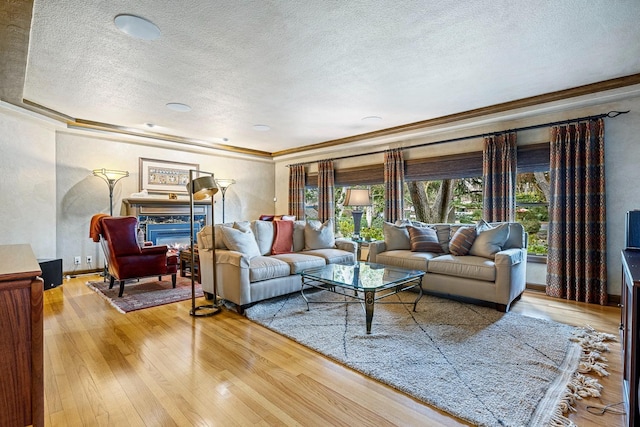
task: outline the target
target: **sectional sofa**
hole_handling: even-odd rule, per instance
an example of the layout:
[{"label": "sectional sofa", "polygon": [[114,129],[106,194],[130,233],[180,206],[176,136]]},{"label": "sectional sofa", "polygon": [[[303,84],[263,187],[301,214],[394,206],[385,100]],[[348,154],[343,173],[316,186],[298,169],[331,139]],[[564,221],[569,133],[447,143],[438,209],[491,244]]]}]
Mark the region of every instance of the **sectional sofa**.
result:
[{"label": "sectional sofa", "polygon": [[240,313],[248,306],[262,300],[294,292],[301,291],[301,277],[299,273],[305,269],[323,266],[330,263],[356,262],[356,244],[350,240],[335,238],[333,230],[333,221],[329,220],[323,224],[316,221],[271,221],[255,220],[250,222],[238,222],[204,227],[197,235],[202,288],[204,292],[213,295],[213,249],[215,244],[218,294],[222,299],[235,304]]},{"label": "sectional sofa", "polygon": [[508,311],[513,301],[520,297],[526,286],[527,234],[521,224],[515,222],[490,224],[481,221],[476,225],[404,223],[384,224],[384,241],[371,242],[369,246],[369,261],[384,264],[425,271],[422,282],[422,287],[424,291],[445,296],[461,297],[493,303],[499,311]]}]

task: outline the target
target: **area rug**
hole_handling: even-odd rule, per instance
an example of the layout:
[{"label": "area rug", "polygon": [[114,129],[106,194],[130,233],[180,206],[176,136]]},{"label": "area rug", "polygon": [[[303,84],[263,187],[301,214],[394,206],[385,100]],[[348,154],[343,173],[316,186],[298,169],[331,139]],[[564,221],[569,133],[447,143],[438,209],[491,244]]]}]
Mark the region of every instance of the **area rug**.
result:
[{"label": "area rug", "polygon": [[[122,298],[118,297],[119,287],[117,283],[109,290],[109,283],[102,280],[96,281],[90,281],[85,284],[95,291],[112,305],[117,310],[122,313],[163,305],[185,300],[190,299],[192,295],[191,290],[191,279],[178,277],[176,284],[176,289],[172,288],[170,276],[166,276],[159,282],[156,277],[134,280],[125,282],[125,289]],[[196,283],[196,297],[202,297],[203,293],[200,284]]]},{"label": "area rug", "polygon": [[[246,310],[248,318],[315,350],[341,363],[473,424],[483,426],[522,426],[573,425],[562,413],[569,411],[572,400],[592,395],[598,396],[601,387],[597,380],[576,371],[598,370],[606,375],[605,365],[594,356],[593,345],[597,346],[600,353],[606,350],[603,340],[616,338],[611,335],[511,313],[502,313],[490,308],[424,295],[413,313],[411,305],[393,304],[376,304],[371,334],[366,335],[364,311],[359,303],[344,303],[346,297],[323,291],[309,292],[311,303],[310,312],[299,293],[262,302]],[[415,299],[415,294],[403,293],[391,297],[398,301]],[[336,302],[332,304],[318,302],[328,300]]]}]

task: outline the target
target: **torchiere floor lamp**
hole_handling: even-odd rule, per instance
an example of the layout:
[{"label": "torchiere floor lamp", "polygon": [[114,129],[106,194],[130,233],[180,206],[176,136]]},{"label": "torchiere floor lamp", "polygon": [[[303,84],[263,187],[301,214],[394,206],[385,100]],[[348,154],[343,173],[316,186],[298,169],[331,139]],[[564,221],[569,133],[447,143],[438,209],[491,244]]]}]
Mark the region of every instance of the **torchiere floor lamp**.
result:
[{"label": "torchiere floor lamp", "polygon": [[217,185],[220,189],[222,193],[222,221],[224,224],[225,220],[225,194],[228,187],[235,183],[235,179],[217,179],[215,180]]},{"label": "torchiere floor lamp", "polygon": [[[220,313],[221,309],[218,303],[215,240],[215,232],[212,231],[213,244],[212,251],[213,273],[213,304],[207,305],[196,306],[195,297],[195,276],[194,271],[195,262],[194,227],[194,200],[204,200],[210,197],[211,203],[211,225],[213,228],[215,224],[214,215],[214,195],[217,193],[218,189],[213,173],[194,170],[189,170],[189,182],[186,187],[190,197],[190,231],[191,253],[191,270],[192,306],[190,315],[196,317],[205,317]],[[194,177],[195,174],[207,174],[203,176]]]},{"label": "torchiere floor lamp", "polygon": [[92,171],[94,176],[96,176],[104,180],[107,184],[109,188],[110,208],[110,216],[113,216],[113,191],[116,183],[121,179],[129,176],[129,171],[109,170],[103,168],[101,169],[95,169]]}]

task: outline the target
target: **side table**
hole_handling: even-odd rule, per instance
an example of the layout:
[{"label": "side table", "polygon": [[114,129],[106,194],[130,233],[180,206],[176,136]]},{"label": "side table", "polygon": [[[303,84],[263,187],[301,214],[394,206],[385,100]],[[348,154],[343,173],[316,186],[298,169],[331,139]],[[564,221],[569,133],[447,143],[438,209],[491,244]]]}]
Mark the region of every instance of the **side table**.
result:
[{"label": "side table", "polygon": [[192,272],[195,276],[195,280],[199,283],[201,283],[200,272],[199,256],[197,248],[194,249],[194,255],[195,267],[191,269],[191,250],[187,249],[181,250],[179,254],[180,270],[180,277],[191,277]]}]

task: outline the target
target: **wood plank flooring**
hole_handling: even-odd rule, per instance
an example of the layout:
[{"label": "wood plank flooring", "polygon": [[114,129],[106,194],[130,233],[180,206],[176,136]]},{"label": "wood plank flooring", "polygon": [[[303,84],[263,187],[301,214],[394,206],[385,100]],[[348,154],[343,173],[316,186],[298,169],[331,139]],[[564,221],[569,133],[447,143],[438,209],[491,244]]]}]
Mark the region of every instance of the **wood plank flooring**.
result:
[{"label": "wood plank flooring", "polygon": [[[322,356],[262,327],[231,311],[209,318],[195,319],[189,316],[190,301],[182,302],[123,315],[83,284],[98,276],[83,276],[65,281],[63,285],[45,292],[44,320],[45,352],[45,416],[47,426],[328,426],[452,426],[468,424],[328,360]],[[601,331],[618,334],[620,309],[560,301],[527,291],[522,299],[513,306],[514,312],[582,326],[588,324]],[[608,356],[610,376],[601,381],[605,388],[601,398],[578,403],[578,412],[570,418],[580,426],[623,426],[625,417],[618,415],[591,416],[585,409],[585,404],[600,405],[622,401],[620,344],[614,343]]]}]

